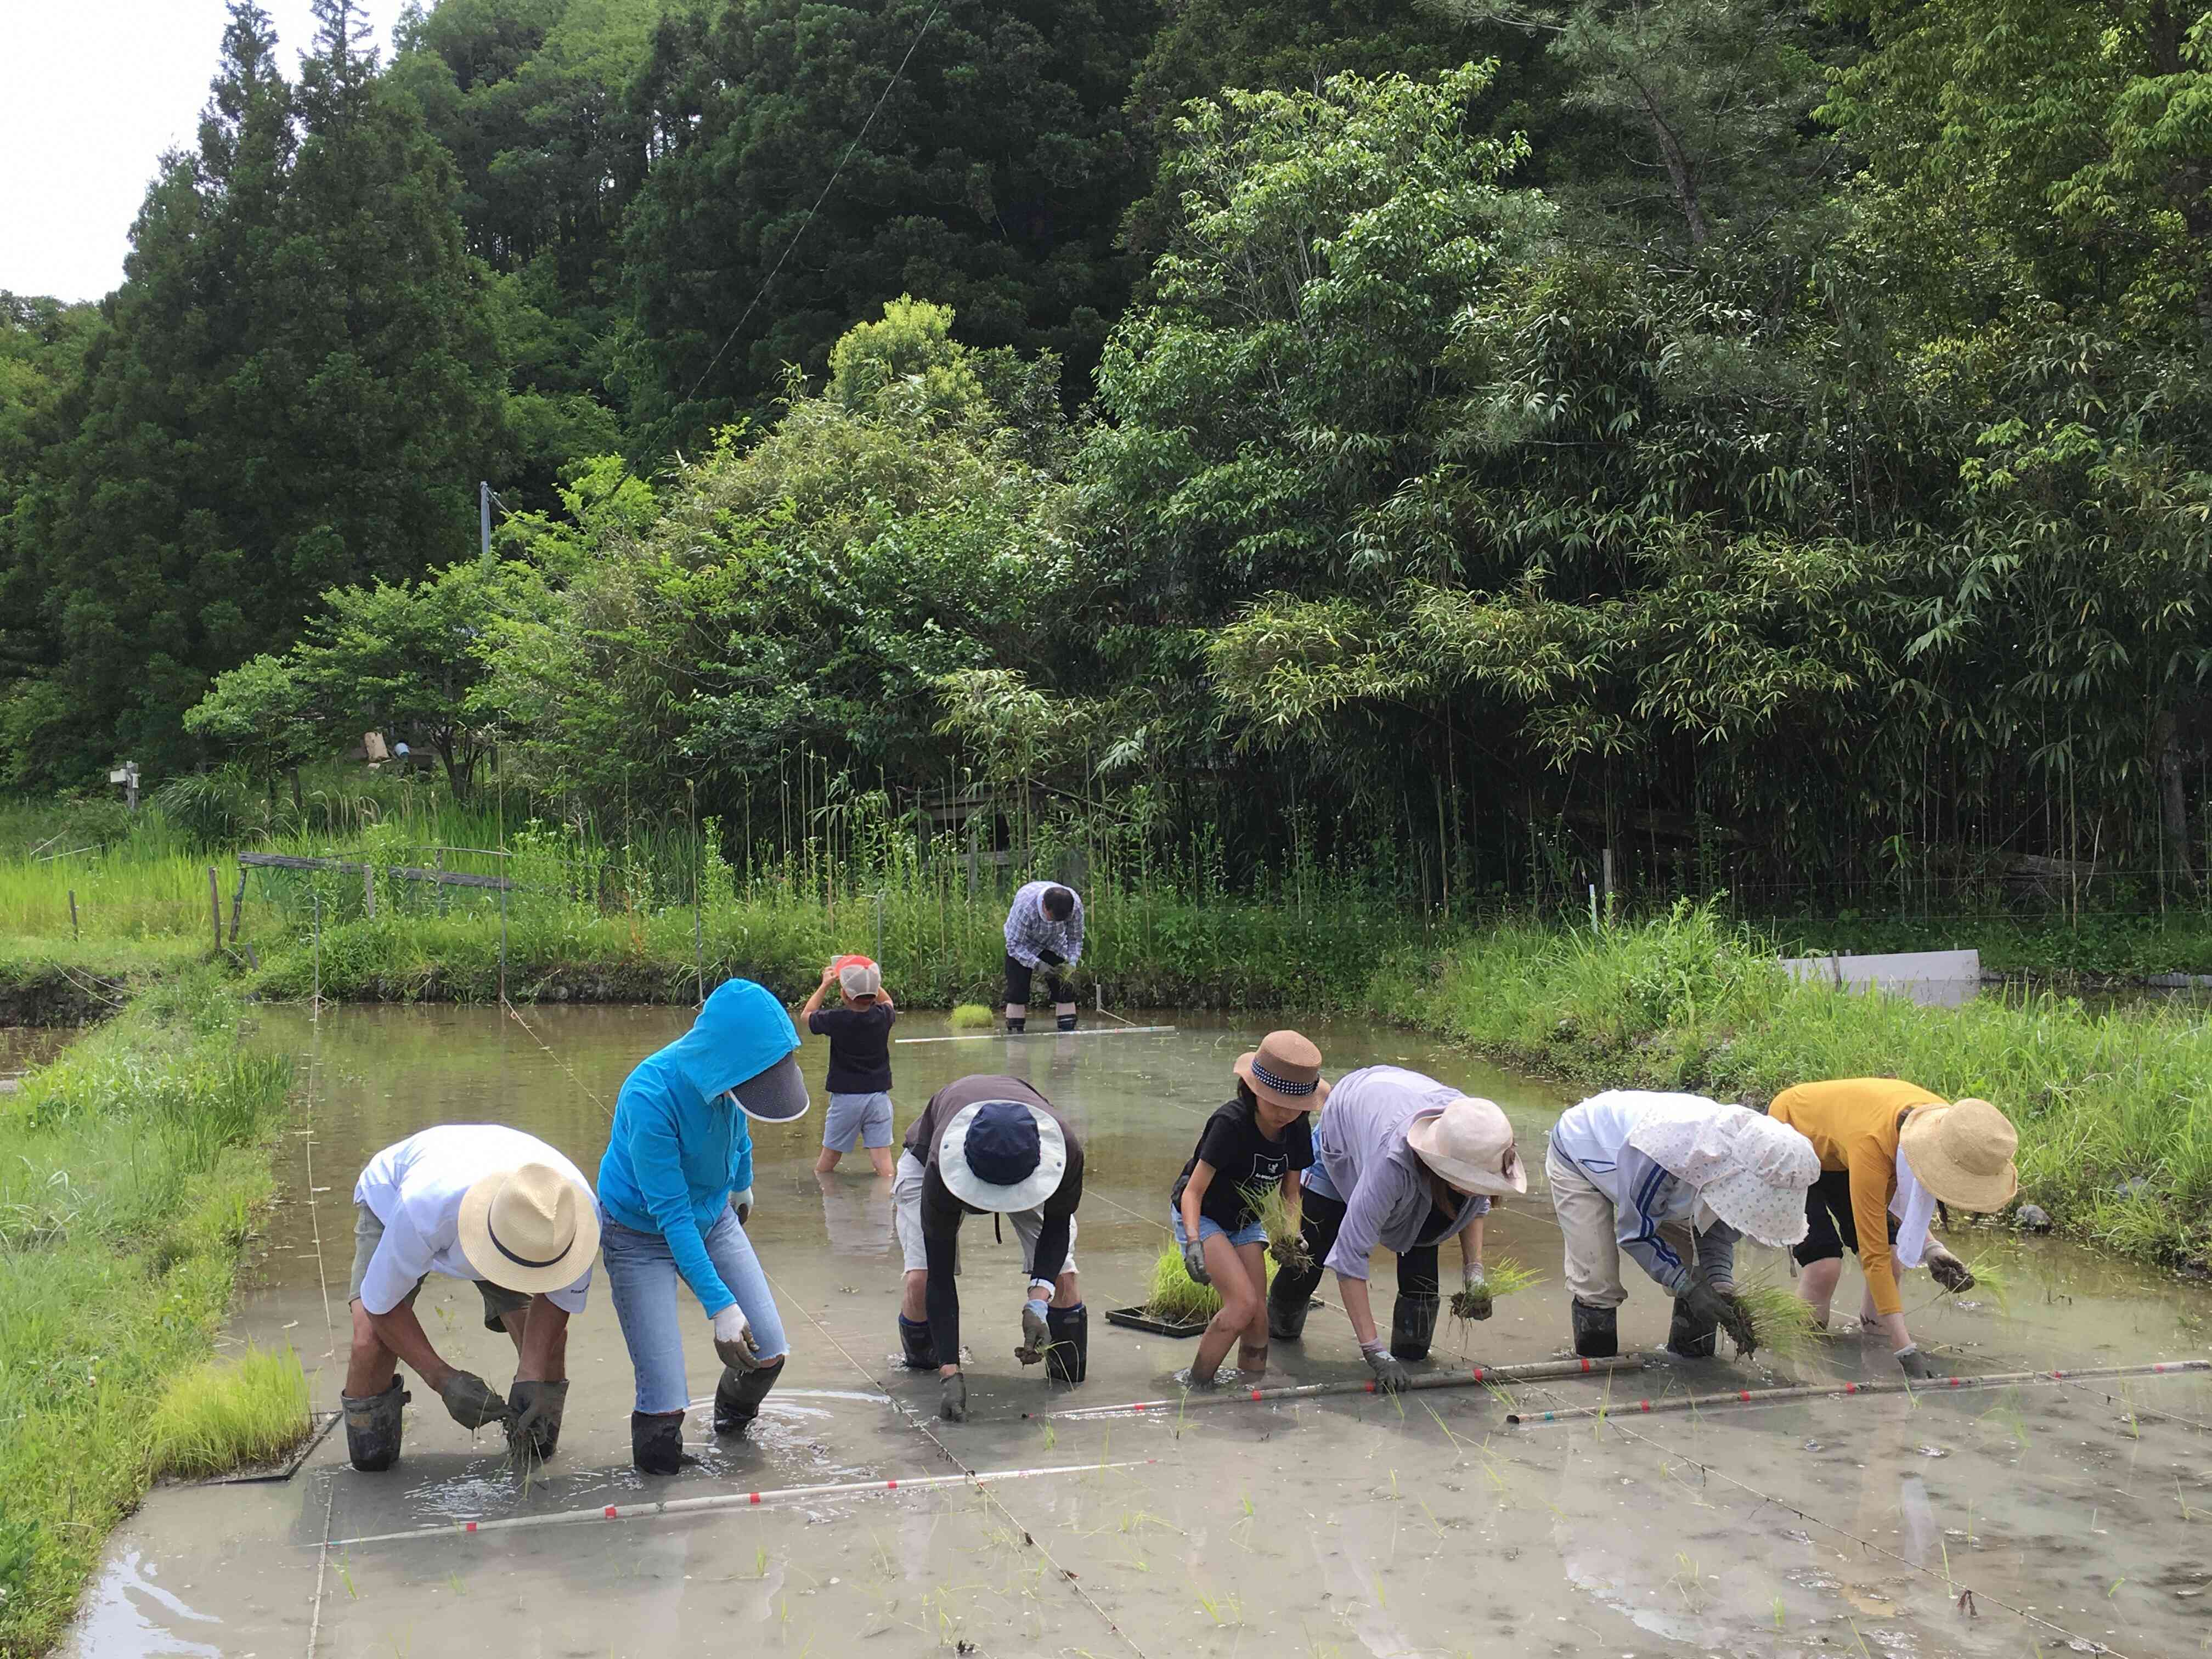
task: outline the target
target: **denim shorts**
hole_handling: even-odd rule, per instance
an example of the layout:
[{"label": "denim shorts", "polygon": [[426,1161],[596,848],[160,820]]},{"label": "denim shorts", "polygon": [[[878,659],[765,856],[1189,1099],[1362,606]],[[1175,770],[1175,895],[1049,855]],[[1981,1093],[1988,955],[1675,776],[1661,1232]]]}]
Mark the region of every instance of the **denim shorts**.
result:
[{"label": "denim shorts", "polygon": [[[1225,1237],[1233,1247],[1267,1243],[1267,1236],[1262,1224],[1255,1219],[1232,1231],[1201,1212],[1200,1219],[1200,1241],[1217,1236]],[[1170,1207],[1172,1232],[1176,1244],[1182,1246],[1189,1243],[1179,1206]]]},{"label": "denim shorts", "polygon": [[[678,1272],[664,1235],[629,1228],[608,1218],[602,1225],[601,1248],[610,1293],[635,1375],[635,1412],[661,1414],[687,1409],[689,1402]],[[726,1208],[702,1237],[707,1253],[747,1319],[762,1358],[775,1358],[789,1352],[787,1341],[768,1279],[734,1212]],[[700,1340],[711,1346],[706,1321],[697,1320]]]},{"label": "denim shorts", "polygon": [[894,1119],[892,1103],[887,1092],[830,1093],[824,1117],[822,1144],[825,1149],[842,1152],[851,1149],[857,1134],[862,1146],[869,1149],[887,1147],[891,1144]]}]

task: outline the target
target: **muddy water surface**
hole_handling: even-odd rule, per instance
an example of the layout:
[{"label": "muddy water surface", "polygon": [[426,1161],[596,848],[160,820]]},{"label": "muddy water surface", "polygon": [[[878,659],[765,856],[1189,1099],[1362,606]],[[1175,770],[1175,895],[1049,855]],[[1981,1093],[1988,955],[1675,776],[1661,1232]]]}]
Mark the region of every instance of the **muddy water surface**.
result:
[{"label": "muddy water surface", "polygon": [[[971,1421],[935,1422],[936,1383],[890,1365],[899,1276],[885,1188],[856,1152],[834,1177],[812,1174],[820,1119],[757,1134],[756,1241],[775,1285],[794,1354],[751,1439],[716,1446],[698,1409],[688,1430],[700,1467],[674,1480],[646,1482],[629,1465],[629,1368],[603,1296],[571,1326],[573,1392],[560,1456],[526,1483],[507,1469],[497,1438],[460,1431],[417,1384],[401,1464],[383,1476],[356,1474],[335,1436],[289,1484],[163,1491],[119,1534],[73,1643],[81,1655],[665,1655],[728,1645],[779,1653],[1459,1655],[1500,1650],[1558,1655],[2166,1655],[2202,1651],[2212,1627],[2212,1384],[2191,1376],[1634,1413],[1638,1399],[1896,1373],[1881,1347],[1845,1335],[1788,1363],[1664,1364],[1601,1384],[1427,1392],[1401,1403],[1364,1396],[1049,1420],[1038,1413],[1166,1397],[1193,1345],[1109,1328],[1103,1310],[1137,1300],[1165,1231],[1166,1191],[1256,1027],[1183,1019],[1176,1033],[908,1043],[894,1051],[901,1127],[936,1086],[974,1070],[1023,1074],[1073,1115],[1090,1153],[1077,1253],[1092,1316],[1089,1382],[1055,1391],[1011,1359],[1023,1279],[1013,1247],[971,1218],[963,1244]],[[285,1194],[235,1338],[294,1342],[327,1407],[342,1378],[353,1178],[370,1152],[430,1122],[495,1119],[532,1129],[593,1170],[622,1077],[688,1022],[674,1009],[422,1009],[265,1010],[261,1038],[296,1053],[311,1083],[278,1160]],[[2209,1357],[2203,1292],[2049,1243],[1968,1230],[1954,1248],[2006,1264],[2009,1304],[1938,1297],[1922,1273],[1908,1281],[1915,1333],[1962,1374]],[[1555,1230],[1539,1193],[1493,1215],[1488,1250],[1544,1271],[1549,1283],[1502,1302],[1492,1322],[1440,1333],[1437,1362],[1507,1364],[1553,1358],[1568,1339]],[[1415,1066],[1504,1104],[1531,1150],[1568,1097],[1382,1026],[1311,1024],[1334,1073],[1382,1060]],[[434,1279],[421,1305],[441,1349],[503,1384],[512,1352],[482,1329],[470,1287]],[[1300,1344],[1276,1344],[1274,1382],[1365,1376],[1329,1286]],[[1042,1471],[1004,1484],[775,1499],[787,1488],[981,1472]],[[1624,1346],[1663,1342],[1667,1304],[1645,1284],[1624,1311]],[[356,1542],[450,1522],[572,1515],[577,1523]],[[1620,1415],[1515,1429],[1504,1412],[1609,1400]],[[610,1522],[606,1505],[714,1496],[732,1508]],[[689,1337],[695,1405],[702,1408],[717,1374],[702,1317]],[[945,1036],[938,1017],[914,1016],[900,1036]],[[1388,1254],[1376,1261],[1377,1305],[1390,1293]],[[821,1044],[801,1057],[818,1088]]]}]

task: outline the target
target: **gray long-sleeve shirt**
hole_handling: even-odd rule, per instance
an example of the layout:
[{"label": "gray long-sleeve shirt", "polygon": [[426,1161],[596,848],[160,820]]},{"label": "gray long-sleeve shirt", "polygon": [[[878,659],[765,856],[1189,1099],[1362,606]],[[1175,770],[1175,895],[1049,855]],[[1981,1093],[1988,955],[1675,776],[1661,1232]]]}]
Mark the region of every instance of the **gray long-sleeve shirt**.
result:
[{"label": "gray long-sleeve shirt", "polygon": [[1328,1182],[1346,1199],[1347,1212],[1324,1265],[1344,1277],[1366,1280],[1370,1254],[1378,1243],[1400,1254],[1451,1236],[1492,1207],[1488,1196],[1467,1195],[1446,1229],[1437,1231],[1425,1227],[1435,1200],[1430,1170],[1407,1140],[1407,1132],[1419,1118],[1439,1114],[1462,1092],[1414,1071],[1382,1065],[1347,1073],[1332,1090],[1315,1133],[1316,1156]]}]

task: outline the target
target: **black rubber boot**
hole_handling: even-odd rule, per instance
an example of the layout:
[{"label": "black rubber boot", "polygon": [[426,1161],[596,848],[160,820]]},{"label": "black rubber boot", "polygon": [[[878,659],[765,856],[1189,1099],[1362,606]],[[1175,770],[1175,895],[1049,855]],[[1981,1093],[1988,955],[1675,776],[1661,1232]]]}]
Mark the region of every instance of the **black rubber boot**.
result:
[{"label": "black rubber boot", "polygon": [[1618,1356],[1617,1310],[1596,1307],[1574,1299],[1571,1306],[1575,1354],[1588,1358],[1613,1358]]},{"label": "black rubber boot", "polygon": [[396,1376],[385,1391],[371,1396],[340,1396],[349,1458],[354,1468],[363,1472],[380,1472],[390,1468],[398,1457],[402,1442],[402,1408],[410,1397]]},{"label": "black rubber boot", "polygon": [[641,1473],[653,1475],[672,1475],[696,1461],[683,1450],[684,1412],[663,1413],[632,1413],[633,1462]]},{"label": "black rubber boot", "polygon": [[1270,1337],[1280,1340],[1299,1340],[1310,1308],[1310,1290],[1320,1280],[1318,1273],[1299,1273],[1288,1268],[1279,1268],[1269,1286],[1267,1309]]},{"label": "black rubber boot", "polygon": [[902,1364],[908,1370],[933,1370],[939,1367],[927,1321],[911,1321],[902,1314],[896,1316],[902,1346]]},{"label": "black rubber boot", "polygon": [[1087,1308],[1080,1302],[1071,1308],[1049,1307],[1046,1315],[1049,1344],[1045,1356],[1048,1377],[1053,1381],[1079,1385],[1087,1375]]},{"label": "black rubber boot", "polygon": [[[567,1381],[531,1382],[518,1380],[510,1387],[509,1405],[513,1413],[506,1436],[510,1455],[519,1464],[527,1458],[541,1462],[550,1459],[556,1450],[568,1387]],[[527,1427],[521,1425],[522,1414],[534,1406],[534,1414]]]},{"label": "black rubber boot", "polygon": [[713,1428],[717,1436],[743,1434],[757,1417],[761,1403],[779,1378],[782,1364],[745,1371],[726,1367],[716,1389],[714,1404]]},{"label": "black rubber boot", "polygon": [[1428,1358],[1441,1303],[1438,1296],[1417,1292],[1413,1294],[1401,1293],[1395,1300],[1389,1346],[1390,1354],[1403,1363],[1414,1364]]},{"label": "black rubber boot", "polygon": [[1078,1017],[1073,1014],[1056,1016],[1056,1030],[1060,1032],[1073,1032],[1078,1030]]},{"label": "black rubber boot", "polygon": [[1683,1300],[1678,1298],[1675,1303],[1667,1346],[1668,1351],[1680,1357],[1702,1359],[1713,1358],[1717,1349],[1717,1322],[1698,1319],[1690,1312]]},{"label": "black rubber boot", "polygon": [[1025,1030],[1025,1018],[1008,1018],[1006,1021],[1006,1030],[1008,1034],[1023,1034]]}]

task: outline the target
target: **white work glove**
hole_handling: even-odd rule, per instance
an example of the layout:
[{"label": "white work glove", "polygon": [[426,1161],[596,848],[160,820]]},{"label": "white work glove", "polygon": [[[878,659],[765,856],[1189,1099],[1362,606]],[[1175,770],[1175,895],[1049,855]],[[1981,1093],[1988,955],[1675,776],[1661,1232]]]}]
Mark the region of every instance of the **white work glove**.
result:
[{"label": "white work glove", "polygon": [[1016,1351],[1016,1358],[1024,1364],[1036,1364],[1042,1359],[1050,1340],[1047,1316],[1048,1304],[1042,1298],[1033,1297],[1024,1302],[1022,1315],[1023,1343]]},{"label": "white work glove", "polygon": [[1462,1282],[1464,1289],[1472,1291],[1478,1286],[1487,1283],[1485,1265],[1479,1261],[1463,1263]]},{"label": "white work glove", "polygon": [[742,1227],[748,1223],[753,1203],[753,1188],[750,1186],[742,1191],[731,1194],[730,1205]]},{"label": "white work glove", "polygon": [[729,1367],[744,1372],[759,1369],[763,1360],[745,1316],[734,1302],[713,1317],[714,1344],[719,1358]]}]

